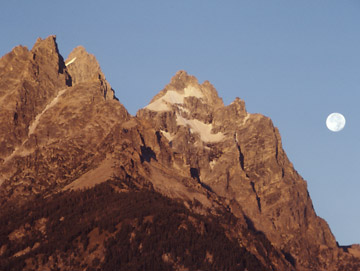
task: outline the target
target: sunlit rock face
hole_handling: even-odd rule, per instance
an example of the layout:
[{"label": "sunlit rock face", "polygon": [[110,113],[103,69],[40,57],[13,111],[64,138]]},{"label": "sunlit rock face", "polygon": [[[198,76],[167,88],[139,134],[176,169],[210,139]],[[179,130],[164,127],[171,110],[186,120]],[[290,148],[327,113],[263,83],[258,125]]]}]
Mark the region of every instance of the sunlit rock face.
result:
[{"label": "sunlit rock face", "polygon": [[237,97],[230,105],[225,106],[212,85],[208,81],[200,85],[195,77],[189,75],[183,71],[179,71],[172,79],[170,83],[144,108],[137,113],[137,117],[151,122],[154,128],[160,131],[162,136],[167,139],[176,158],[174,162],[189,168],[189,173],[204,187],[228,200],[230,209],[234,202],[239,204],[257,229],[265,233],[273,244],[288,255],[290,260],[297,263],[299,268],[311,269],[314,263],[314,256],[324,247],[331,249],[336,249],[336,242],[326,222],[317,216],[313,208],[307,189],[306,183],[296,171],[283,150],[278,129],[274,127],[270,119],[260,114],[250,114],[246,111],[244,102]]},{"label": "sunlit rock face", "polygon": [[98,63],[94,55],[90,54],[86,51],[84,47],[78,46],[70,53],[65,63],[67,69],[71,75],[73,85],[84,83],[95,82],[101,82],[101,90],[103,94],[104,98],[114,99],[114,93],[109,83],[106,81],[105,76],[102,72]]},{"label": "sunlit rock face", "polygon": [[27,137],[29,125],[35,118],[56,95],[62,89],[66,87],[69,77],[65,70],[65,66],[61,57],[58,53],[55,37],[51,36],[44,40],[38,39],[32,50],[28,50],[26,47],[20,46],[15,47],[11,52],[1,58],[0,63],[0,104],[1,108],[0,123],[0,159],[4,159],[12,153],[22,142]]},{"label": "sunlit rock face", "polygon": [[0,260],[0,270],[85,270],[139,270],[143,269],[152,270],[158,266],[168,270],[359,270],[359,247],[339,248],[326,222],[316,216],[304,181],[294,169],[282,148],[280,135],[270,119],[259,114],[248,114],[243,100],[237,98],[226,107],[214,87],[207,81],[199,85],[196,78],[183,71],[177,72],[168,84],[135,116],[131,116],[116,98],[95,57],[80,46],[74,49],[65,61],[59,52],[54,35],[43,40],[39,38],[31,51],[20,45],[0,59],[0,222]]},{"label": "sunlit rock face", "polygon": [[[88,170],[98,146],[117,123],[128,120],[130,116],[122,105],[114,99],[109,83],[105,81],[95,57],[88,57],[90,63],[82,65],[97,67],[96,76],[88,75],[86,69],[83,76],[79,76],[77,72],[68,69],[62,57],[59,53],[54,35],[43,40],[38,39],[31,52],[23,47],[17,47],[0,60],[1,83],[0,87],[1,121],[0,181],[4,187],[8,185],[13,188],[2,189],[3,196],[0,200],[5,201],[18,196],[39,194],[41,190],[46,190],[48,185],[53,186],[58,183],[66,183],[76,178]],[[87,54],[83,49],[76,59],[80,64],[86,61]],[[74,80],[79,77],[83,80]]]}]

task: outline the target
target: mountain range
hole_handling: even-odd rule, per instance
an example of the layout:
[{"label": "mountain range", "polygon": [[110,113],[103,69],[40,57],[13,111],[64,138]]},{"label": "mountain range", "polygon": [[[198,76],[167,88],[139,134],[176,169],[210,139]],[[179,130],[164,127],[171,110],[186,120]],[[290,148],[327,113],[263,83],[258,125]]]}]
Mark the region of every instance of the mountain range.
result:
[{"label": "mountain range", "polygon": [[115,92],[107,81],[95,57],[80,46],[74,49],[65,61],[60,54],[54,35],[44,39],[38,39],[31,50],[19,45],[0,59],[0,270],[265,270],[360,270],[360,245],[339,246],[326,221],[317,216],[307,189],[307,183],[298,173],[282,148],[280,132],[267,116],[247,113],[244,101],[238,98],[226,106],[209,80],[201,83],[193,76],[184,71],[178,71],[164,88],[133,117],[115,96]]}]

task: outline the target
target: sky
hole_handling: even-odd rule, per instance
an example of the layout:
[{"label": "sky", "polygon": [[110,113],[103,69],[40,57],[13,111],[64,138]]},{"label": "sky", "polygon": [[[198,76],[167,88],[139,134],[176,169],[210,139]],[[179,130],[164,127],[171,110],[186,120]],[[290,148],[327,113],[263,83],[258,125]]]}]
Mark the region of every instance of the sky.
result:
[{"label": "sky", "polygon": [[[82,45],[97,58],[104,73],[120,101],[134,116],[137,110],[147,105],[150,101],[169,81],[178,70],[184,70],[198,78],[200,83],[207,79],[214,85],[225,104],[230,104],[237,96],[245,101],[248,112],[262,114],[271,118],[280,131],[284,149],[295,168],[308,184],[308,188],[316,213],[327,221],[338,242],[342,245],[360,243],[360,181],[358,172],[360,163],[360,105],[360,0],[303,0],[299,1],[279,0],[238,0],[216,1],[212,0],[152,1],[139,0],[103,1],[82,0],[72,1],[50,1],[46,0],[26,1],[14,0],[0,2],[0,56],[4,55],[17,45],[21,44],[31,48],[38,37],[46,37],[55,33],[60,52],[64,58],[78,45]],[[342,131],[335,133],[328,130],[325,125],[326,117],[333,112],[340,112],[346,117],[346,126]]]}]

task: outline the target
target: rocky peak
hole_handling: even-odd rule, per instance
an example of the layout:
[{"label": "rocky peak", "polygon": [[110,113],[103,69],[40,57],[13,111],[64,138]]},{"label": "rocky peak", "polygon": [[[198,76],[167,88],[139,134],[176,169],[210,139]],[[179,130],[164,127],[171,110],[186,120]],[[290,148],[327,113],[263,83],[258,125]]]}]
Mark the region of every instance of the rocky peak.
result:
[{"label": "rocky peak", "polygon": [[39,38],[35,44],[31,51],[22,46],[15,47],[13,51],[1,58],[0,63],[0,73],[1,77],[0,92],[0,107],[2,110],[0,118],[1,127],[0,132],[0,158],[5,158],[5,160],[21,146],[28,137],[30,124],[35,122],[35,119],[58,94],[62,90],[68,88],[70,78],[66,71],[64,61],[58,51],[55,36],[51,36],[43,40]]},{"label": "rocky peak", "polygon": [[[0,91],[0,147],[0,184],[4,181],[10,185],[12,176],[25,165],[24,160],[28,159],[41,148],[49,150],[58,144],[62,145],[71,144],[86,146],[90,148],[96,146],[112,127],[116,121],[129,119],[129,115],[124,107],[117,101],[113,99],[103,99],[112,96],[112,90],[102,73],[94,57],[86,53],[84,49],[75,50],[80,65],[79,69],[69,70],[58,51],[55,36],[51,36],[43,40],[39,38],[30,52],[24,47],[16,47],[13,51],[0,60],[0,72],[1,76]],[[78,157],[86,153],[80,146],[81,153]],[[49,164],[46,169],[57,168]],[[97,74],[96,80],[90,73]],[[73,76],[75,84],[70,81]],[[70,65],[77,65],[76,61]],[[84,68],[84,72],[79,71]],[[53,152],[49,151],[49,156]],[[39,175],[36,180],[40,180]],[[67,154],[71,153],[68,149]],[[63,175],[60,179],[64,180]],[[82,66],[88,67],[88,70]]]},{"label": "rocky peak", "polygon": [[144,108],[153,111],[169,111],[175,107],[190,108],[197,109],[194,106],[201,104],[209,106],[212,112],[216,108],[223,106],[222,99],[218,96],[217,92],[213,86],[206,80],[203,84],[199,84],[198,80],[193,76],[189,75],[184,71],[180,70],[172,78],[169,84],[165,86],[165,88],[151,100],[150,104]]},{"label": "rocky peak", "polygon": [[43,39],[40,37],[37,39],[32,49],[33,51],[42,50],[55,50],[58,54],[58,50],[56,40],[56,35],[51,35],[44,39]]},{"label": "rocky peak", "polygon": [[[56,41],[56,36],[52,35],[44,39],[38,38],[36,42],[31,51],[33,55],[33,58],[38,65],[40,70],[44,72],[51,72],[53,77],[58,75],[56,74],[63,74],[65,69],[65,65],[63,57],[60,55]],[[69,84],[69,78],[65,78],[67,79],[67,84]]]},{"label": "rocky peak", "polygon": [[181,90],[185,88],[187,86],[191,84],[193,85],[197,85],[198,83],[198,81],[195,76],[193,76],[189,75],[186,71],[182,70],[180,70],[172,77],[168,86],[170,86],[174,88],[174,89]]},{"label": "rocky peak", "polygon": [[241,126],[241,125],[245,124],[248,119],[249,119],[250,115],[246,110],[245,103],[244,101],[237,97],[231,104],[227,106],[221,107],[215,110],[213,120],[214,126],[216,126],[218,131],[222,131],[223,132],[227,130],[233,130],[235,126]]},{"label": "rocky peak", "polygon": [[[259,114],[249,114],[246,110],[244,101],[237,97],[229,106],[224,106],[215,89],[208,81],[198,85],[196,78],[181,70],[173,77],[171,81],[151,102],[148,106],[138,112],[137,116],[150,122],[169,142],[173,153],[181,157],[178,161],[182,161],[184,167],[189,167],[189,175],[197,180],[202,186],[228,200],[242,206],[246,215],[257,229],[263,232],[276,247],[293,257],[293,261],[306,268],[310,268],[312,259],[308,255],[316,252],[319,246],[336,247],[335,239],[327,225],[321,218],[317,217],[307,192],[306,182],[297,174],[282,148],[280,135],[270,119]],[[297,214],[307,214],[301,217]]]},{"label": "rocky peak", "polygon": [[[102,269],[99,264],[108,264],[108,253],[124,250],[124,241],[115,249],[106,246],[116,240],[127,240],[131,255],[153,255],[143,250],[143,244],[150,243],[151,252],[167,252],[168,246],[154,250],[154,242],[148,239],[148,230],[141,223],[163,229],[166,236],[178,236],[191,242],[181,252],[181,256],[191,254],[197,263],[211,261],[203,270],[296,270],[359,270],[360,262],[353,259],[360,256],[358,247],[347,247],[344,253],[337,245],[328,225],[314,211],[305,182],[293,167],[282,148],[280,134],[270,119],[259,114],[248,114],[244,101],[238,98],[226,107],[209,81],[199,84],[196,78],[180,70],[157,96],[133,118],[116,99],[106,99],[112,92],[95,58],[79,46],[72,52],[65,64],[57,50],[55,35],[43,40],[39,39],[31,51],[24,47],[17,47],[0,60],[0,204],[1,210],[0,221],[7,221],[0,226],[0,265],[2,270],[15,270],[54,269],[56,265],[66,270],[98,269]],[[261,265],[229,268],[215,265],[213,261],[228,262],[223,256],[213,256],[213,251],[221,251],[236,258],[236,263],[249,259],[222,247],[223,243],[229,245],[238,252],[240,247],[254,256],[251,262],[261,262]],[[137,208],[127,199],[137,202],[133,192],[146,189],[167,196],[169,200],[159,205],[159,197],[151,193],[149,200]],[[169,207],[169,201],[183,202],[187,210],[180,218],[173,219],[174,207],[165,212],[161,205]],[[201,253],[189,250],[198,236],[209,238],[211,246],[201,244]],[[140,211],[146,205],[165,215],[164,225],[147,212]],[[211,234],[214,217],[226,232],[227,239],[217,239],[219,232]],[[169,253],[158,255],[157,262],[179,258]],[[108,197],[113,193],[127,201],[124,210],[113,197]],[[210,227],[196,219],[197,213],[209,218]],[[187,232],[192,225],[199,229],[196,234]],[[109,206],[120,212],[103,212]],[[130,221],[121,214],[128,212],[132,213]],[[122,235],[124,225],[131,231]],[[103,182],[105,186],[92,187]]]},{"label": "rocky peak", "polygon": [[[216,89],[207,81],[201,84],[199,84],[197,79],[193,76],[189,75],[184,71],[178,71],[172,78],[169,84],[153,98],[149,105],[137,113],[140,118],[151,118],[154,116],[155,128],[161,131],[163,135],[176,144],[185,140],[196,140],[200,144],[220,141],[224,139],[224,135],[220,132],[215,132],[216,128],[213,122],[215,111],[224,107],[223,101],[218,95]],[[179,138],[179,141],[171,139],[175,138]]]},{"label": "rocky peak", "polygon": [[103,94],[105,98],[114,98],[114,93],[109,83],[106,81],[105,76],[102,72],[99,64],[95,56],[87,52],[83,46],[78,46],[70,53],[65,63],[66,66],[71,76],[73,85],[84,83],[95,82],[101,82]]}]

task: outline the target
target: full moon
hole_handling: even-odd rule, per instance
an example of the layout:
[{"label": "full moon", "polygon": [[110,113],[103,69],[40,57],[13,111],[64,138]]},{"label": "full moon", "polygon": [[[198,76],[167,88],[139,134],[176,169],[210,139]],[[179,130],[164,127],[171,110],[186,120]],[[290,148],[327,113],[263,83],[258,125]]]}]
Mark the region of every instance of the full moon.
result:
[{"label": "full moon", "polygon": [[342,114],[338,113],[332,113],[327,117],[326,121],[326,125],[328,129],[334,132],[336,132],[341,131],[344,127],[346,122],[345,118]]}]

